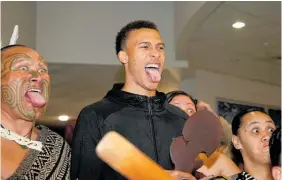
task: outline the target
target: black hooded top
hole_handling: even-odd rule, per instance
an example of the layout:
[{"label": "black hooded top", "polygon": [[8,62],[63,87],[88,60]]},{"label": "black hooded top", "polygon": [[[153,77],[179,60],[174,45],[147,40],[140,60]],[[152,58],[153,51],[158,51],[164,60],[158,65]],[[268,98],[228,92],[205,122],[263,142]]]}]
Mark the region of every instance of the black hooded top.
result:
[{"label": "black hooded top", "polygon": [[165,169],[172,170],[173,166],[170,156],[170,146],[173,138],[180,136],[185,122],[189,116],[185,112],[174,106],[165,103],[165,93],[157,92],[155,97],[147,97],[122,91],[123,84],[115,84],[113,87],[102,100],[87,106],[82,109],[79,115],[73,136],[72,147],[71,174],[71,179],[88,180],[86,179],[97,180],[120,180],[125,178],[98,158],[95,151],[96,146],[103,136],[109,131],[115,131],[123,136],[152,159]]}]

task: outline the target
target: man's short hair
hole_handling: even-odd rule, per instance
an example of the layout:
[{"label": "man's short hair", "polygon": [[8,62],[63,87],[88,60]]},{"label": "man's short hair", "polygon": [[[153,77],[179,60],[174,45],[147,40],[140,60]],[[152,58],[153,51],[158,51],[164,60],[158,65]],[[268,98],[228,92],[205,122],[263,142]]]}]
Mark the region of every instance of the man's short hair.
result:
[{"label": "man's short hair", "polygon": [[115,47],[117,56],[119,52],[125,49],[126,41],[129,33],[134,30],[145,28],[152,29],[158,31],[157,26],[156,24],[150,21],[141,20],[135,21],[129,23],[121,29],[118,33],[116,37]]},{"label": "man's short hair", "polygon": [[270,150],[269,149],[270,155],[270,157],[272,166],[281,166],[281,127],[280,127],[276,129],[273,133],[271,137],[269,142],[269,146]]},{"label": "man's short hair", "polygon": [[15,44],[13,45],[9,45],[1,48],[1,52],[2,52],[7,49],[14,47],[19,47],[17,46],[22,47],[27,47],[27,46],[19,44]]}]

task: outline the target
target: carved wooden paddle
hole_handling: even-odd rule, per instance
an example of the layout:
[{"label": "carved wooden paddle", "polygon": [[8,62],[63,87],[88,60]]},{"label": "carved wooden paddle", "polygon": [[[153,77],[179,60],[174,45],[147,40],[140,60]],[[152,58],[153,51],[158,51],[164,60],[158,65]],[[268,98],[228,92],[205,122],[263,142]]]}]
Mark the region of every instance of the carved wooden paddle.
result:
[{"label": "carved wooden paddle", "polygon": [[220,122],[218,118],[211,112],[206,110],[202,110],[197,112],[187,119],[182,132],[182,136],[180,136],[174,139],[171,145],[170,152],[171,158],[175,166],[175,169],[181,171],[190,173],[194,170],[200,168],[203,164],[202,160],[195,160],[197,156],[201,153],[205,153],[208,157],[215,151],[219,144],[222,136],[222,127]]},{"label": "carved wooden paddle", "polygon": [[173,180],[173,178],[162,168],[156,163],[127,140],[122,136],[116,132],[112,131],[106,134],[99,143],[96,148],[96,152],[99,158],[101,159],[114,169],[120,173],[125,177],[131,180]]}]

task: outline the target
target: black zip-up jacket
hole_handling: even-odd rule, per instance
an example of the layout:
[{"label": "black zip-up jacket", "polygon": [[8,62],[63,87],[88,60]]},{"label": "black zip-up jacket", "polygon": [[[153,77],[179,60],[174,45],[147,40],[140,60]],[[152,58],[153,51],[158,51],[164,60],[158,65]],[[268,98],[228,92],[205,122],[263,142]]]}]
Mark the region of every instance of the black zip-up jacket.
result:
[{"label": "black zip-up jacket", "polygon": [[120,180],[125,178],[111,168],[97,157],[95,150],[97,144],[106,132],[113,130],[121,134],[137,147],[165,169],[172,170],[173,166],[169,155],[170,145],[174,137],[180,136],[185,122],[188,117],[188,115],[176,107],[165,104],[165,94],[159,92],[153,97],[148,97],[125,92],[121,90],[123,84],[115,84],[112,90],[111,89],[102,100],[87,106],[80,112],[73,136],[72,147],[71,172],[71,179],[74,180],[77,178],[80,180]]}]

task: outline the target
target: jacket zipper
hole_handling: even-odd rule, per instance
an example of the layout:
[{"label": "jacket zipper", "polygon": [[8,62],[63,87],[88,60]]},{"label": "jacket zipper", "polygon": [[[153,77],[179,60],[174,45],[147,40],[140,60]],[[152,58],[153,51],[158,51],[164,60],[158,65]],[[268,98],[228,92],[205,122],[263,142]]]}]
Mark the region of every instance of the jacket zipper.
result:
[{"label": "jacket zipper", "polygon": [[158,155],[157,150],[156,139],[154,124],[152,117],[152,103],[150,97],[147,102],[148,102],[149,119],[151,126],[151,128],[153,137],[154,151],[157,163],[158,163]]}]

